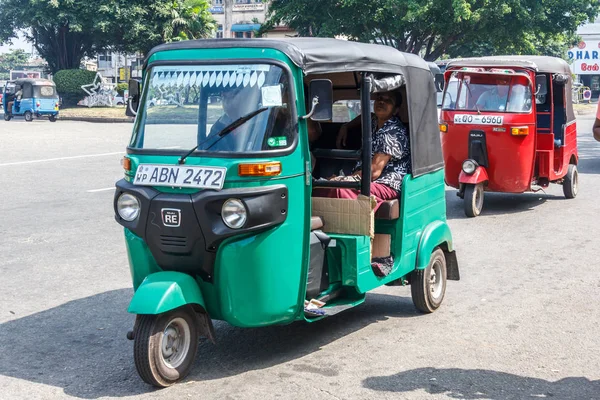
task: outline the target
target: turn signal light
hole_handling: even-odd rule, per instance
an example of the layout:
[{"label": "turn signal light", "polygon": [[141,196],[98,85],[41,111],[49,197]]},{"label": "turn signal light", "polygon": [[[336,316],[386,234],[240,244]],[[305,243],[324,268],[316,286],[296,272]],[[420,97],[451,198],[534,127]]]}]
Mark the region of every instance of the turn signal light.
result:
[{"label": "turn signal light", "polygon": [[527,135],[529,134],[529,130],[528,127],[514,127],[512,128],[511,129],[511,134],[515,136],[522,136]]},{"label": "turn signal light", "polygon": [[439,124],[439,128],[441,132],[446,133],[448,130],[448,124],[444,123],[440,123],[442,124]]},{"label": "turn signal light", "polygon": [[238,167],[238,172],[240,176],[275,176],[281,174],[282,169],[280,162],[268,162],[266,163],[240,164]]},{"label": "turn signal light", "polygon": [[131,159],[125,156],[121,161],[121,164],[125,170],[126,171],[130,171],[131,169]]}]

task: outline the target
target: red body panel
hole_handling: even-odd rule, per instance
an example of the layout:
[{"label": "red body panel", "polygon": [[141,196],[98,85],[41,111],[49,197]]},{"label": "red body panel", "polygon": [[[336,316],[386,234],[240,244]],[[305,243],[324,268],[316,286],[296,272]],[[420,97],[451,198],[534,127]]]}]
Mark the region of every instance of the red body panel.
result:
[{"label": "red body panel", "polygon": [[[535,149],[535,114],[504,114],[503,125],[493,126],[486,125],[454,124],[454,114],[477,114],[476,112],[443,110],[441,114],[441,120],[448,123],[448,131],[441,134],[442,149],[445,162],[445,177],[447,184],[455,188],[459,188],[459,176],[462,171],[462,162],[468,158],[469,134],[471,130],[485,131],[488,157],[488,165],[486,169],[488,177],[488,185],[486,190],[492,191],[520,193],[528,190],[531,184]],[[510,128],[514,126],[528,126],[530,133],[525,136],[512,136]],[[503,132],[497,129],[506,129]]]},{"label": "red body panel", "polygon": [[459,183],[464,184],[476,184],[488,181],[489,180],[488,175],[484,167],[478,166],[473,174],[467,174],[461,170],[459,177]]}]

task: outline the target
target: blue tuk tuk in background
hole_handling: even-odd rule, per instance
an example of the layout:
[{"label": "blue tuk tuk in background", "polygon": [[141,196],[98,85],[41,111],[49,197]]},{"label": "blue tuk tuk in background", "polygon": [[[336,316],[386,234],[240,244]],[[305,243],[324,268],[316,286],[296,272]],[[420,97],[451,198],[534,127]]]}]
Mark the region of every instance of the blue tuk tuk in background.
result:
[{"label": "blue tuk tuk in background", "polygon": [[7,82],[4,88],[4,92],[2,105],[4,113],[4,120],[8,121],[17,116],[23,116],[26,121],[31,122],[35,116],[37,118],[47,117],[50,121],[55,122],[58,116],[59,110],[59,97],[55,85],[52,81],[44,79],[23,78]]}]

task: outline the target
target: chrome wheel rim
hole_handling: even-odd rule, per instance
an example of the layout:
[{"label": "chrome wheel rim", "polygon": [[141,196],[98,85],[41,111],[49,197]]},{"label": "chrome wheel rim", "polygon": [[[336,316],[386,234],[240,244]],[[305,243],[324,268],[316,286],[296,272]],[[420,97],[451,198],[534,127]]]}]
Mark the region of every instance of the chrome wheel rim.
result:
[{"label": "chrome wheel rim", "polygon": [[576,195],[578,191],[578,173],[576,169],[573,172],[572,183],[573,181],[573,194]]},{"label": "chrome wheel rim", "polygon": [[431,267],[430,271],[429,282],[429,288],[432,298],[437,301],[441,297],[443,289],[443,285],[442,264],[440,260],[436,260]]},{"label": "chrome wheel rim", "polygon": [[166,366],[174,369],[179,367],[184,361],[188,355],[191,343],[191,332],[188,323],[182,318],[178,317],[171,320],[167,325],[163,332],[161,343],[161,358]]},{"label": "chrome wheel rim", "polygon": [[475,206],[475,210],[478,214],[481,210],[483,205],[483,190],[481,186],[476,186],[475,189],[474,198],[475,196],[474,202]]}]

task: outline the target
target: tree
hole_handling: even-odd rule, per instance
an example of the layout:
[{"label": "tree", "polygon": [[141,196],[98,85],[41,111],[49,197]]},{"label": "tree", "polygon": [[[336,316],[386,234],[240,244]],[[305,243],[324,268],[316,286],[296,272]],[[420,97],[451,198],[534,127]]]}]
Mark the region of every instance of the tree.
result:
[{"label": "tree", "polygon": [[265,25],[264,31],[279,23],[283,23],[298,31],[301,36],[328,36],[343,35],[352,40],[381,43],[393,46],[403,51],[419,54],[428,60],[434,60],[445,54],[453,57],[466,55],[476,50],[487,50],[489,54],[507,53],[520,54],[526,53],[537,54],[563,35],[571,35],[578,26],[596,16],[600,10],[600,6],[597,0],[382,0],[335,0],[316,2],[312,0],[273,0],[269,12],[269,19]]},{"label": "tree", "polygon": [[207,0],[97,0],[90,2],[83,0],[1,0],[0,5],[0,43],[8,41],[20,30],[27,32],[26,38],[33,44],[38,52],[47,62],[51,72],[66,69],[78,68],[83,57],[93,57],[97,54],[106,50],[125,51],[146,51],[154,45],[177,38],[181,39],[204,36],[211,30]]},{"label": "tree", "polygon": [[7,73],[11,70],[27,65],[29,60],[29,56],[24,50],[20,49],[12,49],[8,53],[0,54],[0,72],[4,72]]}]

